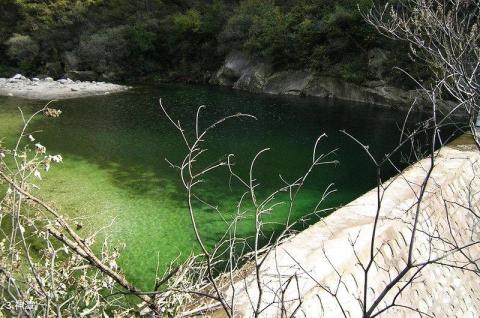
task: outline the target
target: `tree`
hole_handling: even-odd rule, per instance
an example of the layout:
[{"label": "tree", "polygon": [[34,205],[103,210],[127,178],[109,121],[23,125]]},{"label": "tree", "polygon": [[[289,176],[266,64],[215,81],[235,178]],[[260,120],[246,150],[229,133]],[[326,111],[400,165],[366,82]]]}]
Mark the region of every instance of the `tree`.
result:
[{"label": "tree", "polygon": [[83,14],[88,8],[101,2],[103,0],[88,0],[84,1],[68,0],[58,0],[45,2],[28,0],[14,0],[22,16],[25,30],[33,31],[57,25],[70,25],[82,18]]},{"label": "tree", "polygon": [[5,42],[8,48],[7,52],[10,58],[19,62],[23,69],[27,69],[32,66],[32,64],[37,57],[39,53],[39,46],[37,42],[28,35],[15,34]]}]

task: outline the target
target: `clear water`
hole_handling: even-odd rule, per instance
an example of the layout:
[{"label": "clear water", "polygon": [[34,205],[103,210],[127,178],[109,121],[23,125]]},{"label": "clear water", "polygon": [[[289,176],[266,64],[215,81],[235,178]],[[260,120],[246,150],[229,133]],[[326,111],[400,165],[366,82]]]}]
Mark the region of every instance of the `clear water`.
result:
[{"label": "clear water", "polygon": [[[182,120],[188,133],[192,133],[195,114],[198,106],[207,105],[202,117],[203,124],[232,113],[241,112],[254,114],[259,120],[229,121],[214,131],[207,144],[207,160],[215,160],[225,153],[236,153],[236,169],[246,177],[249,162],[258,151],[266,147],[272,149],[259,160],[254,172],[261,185],[258,192],[260,197],[282,184],[278,176],[291,180],[305,170],[311,161],[313,144],[319,135],[326,133],[329,138],[320,144],[319,152],[327,152],[339,147],[333,159],[340,161],[338,166],[320,166],[308,181],[295,206],[294,215],[297,219],[312,210],[328,185],[333,182],[337,191],[324,202],[323,207],[335,207],[347,203],[375,186],[375,171],[364,152],[354,142],[338,131],[344,129],[371,147],[378,156],[387,153],[398,139],[399,129],[405,114],[364,104],[309,98],[254,94],[215,87],[176,85],[170,84],[153,87],[138,87],[125,93],[56,102],[54,107],[63,110],[62,116],[57,119],[39,117],[31,126],[31,131],[42,130],[36,137],[52,154],[61,153],[65,163],[52,169],[39,184],[41,188],[37,194],[52,202],[70,217],[82,217],[85,233],[108,226],[99,237],[107,237],[115,244],[126,243],[121,252],[120,265],[128,277],[145,288],[151,288],[155,271],[162,271],[168,262],[178,256],[185,257],[193,250],[197,250],[186,206],[186,195],[180,184],[178,173],[167,164],[165,157],[174,162],[183,158],[186,150],[179,135],[162,114],[158,105],[158,98],[162,98],[172,117]],[[197,214],[200,231],[210,247],[216,242],[225,229],[225,220],[231,214],[242,191],[235,183],[230,189],[228,174],[224,171],[218,171],[207,178],[196,194],[204,200],[220,208],[221,213],[201,206]],[[45,103],[0,96],[0,136],[6,144],[11,144],[21,122],[17,106],[29,113]],[[252,234],[254,224],[248,219],[239,226],[242,235]],[[280,208],[273,212],[271,220],[280,222],[285,219],[286,209]]]}]

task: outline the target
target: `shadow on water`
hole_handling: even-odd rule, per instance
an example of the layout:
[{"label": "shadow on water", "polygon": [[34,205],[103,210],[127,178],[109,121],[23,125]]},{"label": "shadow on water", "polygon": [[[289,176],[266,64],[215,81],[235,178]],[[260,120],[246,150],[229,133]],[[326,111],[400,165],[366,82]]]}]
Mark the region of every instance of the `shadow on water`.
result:
[{"label": "shadow on water", "polygon": [[[330,137],[321,142],[319,151],[325,153],[338,148],[333,158],[341,163],[337,166],[322,166],[315,170],[299,199],[294,217],[298,218],[314,206],[327,186],[333,182],[338,191],[326,200],[324,207],[334,207],[348,202],[371,188],[375,183],[375,172],[365,153],[339,130],[344,129],[370,146],[374,153],[379,156],[391,150],[391,145],[396,144],[404,114],[363,104],[308,98],[249,94],[244,92],[204,86],[162,85],[156,87],[140,87],[125,93],[56,102],[55,107],[63,111],[62,117],[54,120],[41,119],[34,122],[30,130],[43,130],[36,138],[53,153],[61,153],[65,159],[64,166],[53,171],[43,184],[42,193],[77,215],[87,213],[95,226],[108,224],[115,219],[108,235],[117,241],[126,241],[127,248],[122,252],[121,263],[128,275],[144,285],[151,280],[159,261],[160,269],[178,254],[187,255],[195,245],[185,203],[185,193],[181,186],[178,173],[167,164],[165,158],[178,163],[187,152],[178,133],[162,115],[157,101],[160,96],[173,118],[181,120],[186,131],[191,134],[194,129],[194,116],[199,105],[208,106],[202,115],[201,125],[230,114],[241,112],[255,115],[258,120],[236,120],[227,122],[212,134],[206,145],[206,161],[216,160],[224,154],[234,153],[238,172],[246,177],[250,161],[259,150],[267,147],[271,150],[260,158],[255,168],[255,177],[260,182],[259,195],[264,195],[282,184],[278,175],[290,180],[304,172],[311,160],[313,146],[317,137],[324,133]],[[230,189],[227,171],[218,171],[208,177],[196,193],[205,201],[218,206],[222,213],[203,207],[197,216],[201,232],[211,247],[224,232],[226,219],[230,216],[242,191],[237,185]],[[24,102],[20,100],[0,99],[0,118],[3,122],[15,115],[14,104]],[[241,228],[243,236],[252,233],[253,225],[250,219],[244,222]],[[280,222],[286,211],[280,209],[272,219]],[[41,106],[42,102],[26,102],[30,109]],[[0,132],[10,131],[14,124],[0,126]],[[385,177],[392,175],[394,171],[387,171]]]}]

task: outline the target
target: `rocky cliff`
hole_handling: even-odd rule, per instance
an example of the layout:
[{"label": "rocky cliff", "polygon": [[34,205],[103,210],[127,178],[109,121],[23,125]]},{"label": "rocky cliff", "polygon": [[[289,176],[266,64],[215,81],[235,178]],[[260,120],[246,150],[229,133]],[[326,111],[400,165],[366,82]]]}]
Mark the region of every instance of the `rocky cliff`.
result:
[{"label": "rocky cliff", "polygon": [[404,90],[396,87],[390,86],[382,79],[384,71],[383,62],[388,58],[385,52],[376,49],[369,52],[369,70],[378,79],[360,85],[341,79],[319,75],[307,70],[298,70],[275,72],[269,64],[251,57],[243,52],[235,51],[228,54],[222,66],[211,79],[209,83],[232,87],[236,89],[273,94],[285,94],[333,98],[358,102],[362,102],[400,109],[406,109],[416,100],[422,99],[422,94],[417,90]]}]

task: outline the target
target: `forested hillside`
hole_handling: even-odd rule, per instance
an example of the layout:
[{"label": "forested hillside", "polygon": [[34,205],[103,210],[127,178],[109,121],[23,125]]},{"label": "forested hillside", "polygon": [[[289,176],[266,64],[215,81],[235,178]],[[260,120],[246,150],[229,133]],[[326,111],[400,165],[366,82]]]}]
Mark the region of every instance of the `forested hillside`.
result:
[{"label": "forested hillside", "polygon": [[[392,66],[406,64],[406,48],[398,47],[392,49],[389,42],[377,35],[362,19],[359,9],[364,10],[371,5],[372,0],[341,0],[337,1],[317,0],[216,0],[208,1],[186,0],[54,0],[46,1],[24,0],[2,0],[0,6],[0,76],[9,76],[16,72],[34,75],[48,75],[59,78],[71,71],[82,71],[87,76],[93,74],[107,80],[128,80],[144,77],[172,80],[206,81],[222,62],[226,54],[235,49],[244,51],[271,64],[277,69],[306,69],[356,82],[368,81],[368,52],[371,48],[382,47],[393,51],[391,61]],[[392,81],[397,76],[390,76]]]}]

